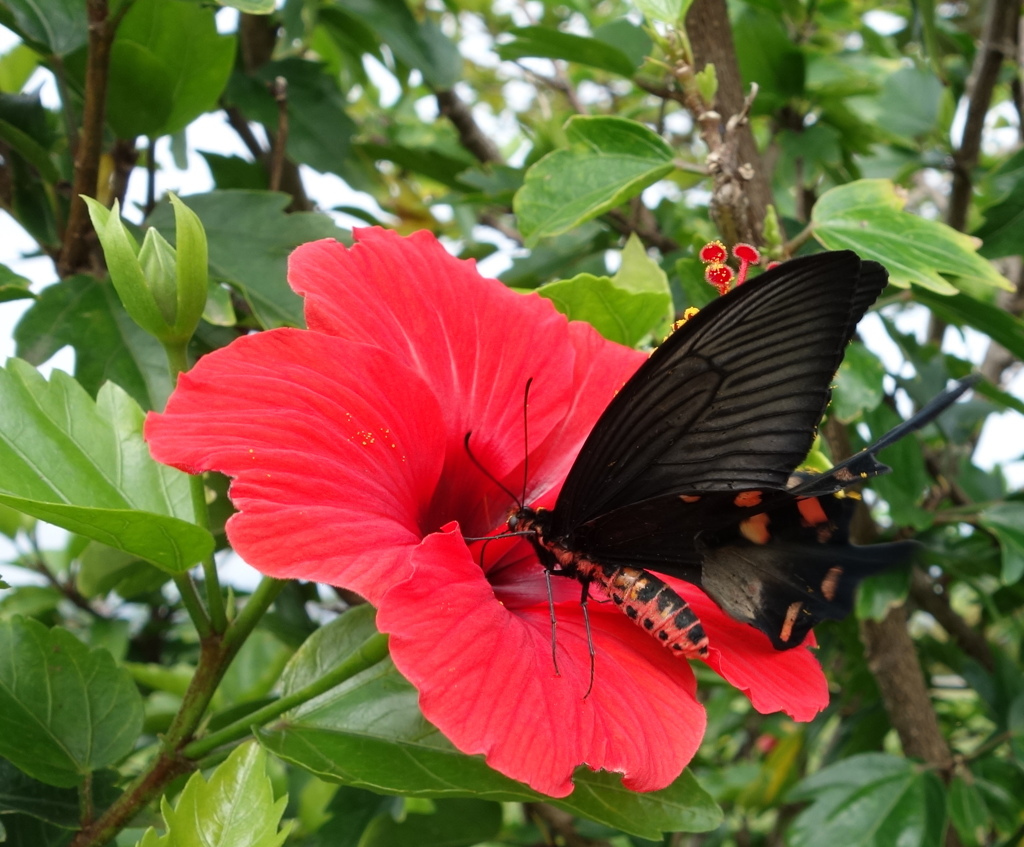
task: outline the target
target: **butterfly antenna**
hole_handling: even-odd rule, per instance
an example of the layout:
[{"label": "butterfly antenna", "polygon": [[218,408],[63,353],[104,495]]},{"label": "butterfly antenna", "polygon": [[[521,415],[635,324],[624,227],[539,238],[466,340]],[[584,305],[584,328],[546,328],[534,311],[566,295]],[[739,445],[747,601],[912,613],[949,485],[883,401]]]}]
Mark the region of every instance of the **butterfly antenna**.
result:
[{"label": "butterfly antenna", "polygon": [[464,438],[464,446],[468,456],[471,461],[483,474],[488,479],[508,495],[510,499],[514,502],[521,508],[523,504],[519,497],[503,484],[492,474],[487,469],[475,456],[470,446],[470,439],[473,431],[468,431]]},{"label": "butterfly antenna", "polygon": [[524,391],[523,412],[524,452],[522,498],[519,502],[524,506],[526,499],[526,493],[529,476],[528,473],[529,449],[528,432],[528,406],[530,389],[533,381],[533,376],[527,379]]}]

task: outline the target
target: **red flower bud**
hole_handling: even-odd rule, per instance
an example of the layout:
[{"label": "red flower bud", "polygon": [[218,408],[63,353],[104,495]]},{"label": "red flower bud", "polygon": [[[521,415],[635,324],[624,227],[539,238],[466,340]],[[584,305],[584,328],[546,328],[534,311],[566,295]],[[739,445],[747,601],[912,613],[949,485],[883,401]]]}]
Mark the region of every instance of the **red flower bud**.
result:
[{"label": "red flower bud", "polygon": [[725,262],[727,258],[727,252],[723,243],[719,241],[714,241],[707,244],[700,250],[699,257],[702,262],[706,263],[721,264]]}]

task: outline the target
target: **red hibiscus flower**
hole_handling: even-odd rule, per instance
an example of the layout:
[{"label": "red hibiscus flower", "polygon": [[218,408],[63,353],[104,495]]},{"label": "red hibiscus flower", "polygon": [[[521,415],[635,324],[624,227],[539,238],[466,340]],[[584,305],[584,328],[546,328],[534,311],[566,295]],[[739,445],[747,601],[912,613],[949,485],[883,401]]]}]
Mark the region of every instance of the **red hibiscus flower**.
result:
[{"label": "red hibiscus flower", "polygon": [[[500,531],[514,502],[470,460],[464,443],[467,432],[475,459],[513,492],[524,488],[524,388],[530,376],[527,504],[551,507],[575,455],[607,402],[644,359],[643,354],[604,340],[588,325],[569,322],[538,295],[523,296],[478,275],[472,262],[456,261],[426,232],[406,238],[376,229],[358,232],[355,248],[324,240],[303,246],[291,256],[290,283],[304,298],[308,330],[279,329],[243,338],[203,359],[181,379],[163,414],[150,415],[145,432],[155,458],[190,472],[218,470],[234,477],[230,495],[239,512],[227,524],[230,541],[245,560],[269,576],[321,581],[357,591],[378,608],[378,626],[388,634],[396,667],[419,689],[421,710],[461,751],[484,754],[492,767],[550,796],[564,796],[572,791],[571,774],[577,765],[623,773],[626,787],[648,791],[667,786],[694,756],[706,723],[689,662],[670,653],[609,603],[590,603],[595,679],[588,697],[591,667],[577,582],[552,578],[557,621],[555,674],[545,574],[527,540],[514,538],[488,543],[464,541]],[[763,634],[726,616],[697,587],[668,579],[701,617],[711,645],[707,664],[748,695],[755,708],[808,720],[828,702],[825,680],[814,656],[804,647],[778,653]]]}]

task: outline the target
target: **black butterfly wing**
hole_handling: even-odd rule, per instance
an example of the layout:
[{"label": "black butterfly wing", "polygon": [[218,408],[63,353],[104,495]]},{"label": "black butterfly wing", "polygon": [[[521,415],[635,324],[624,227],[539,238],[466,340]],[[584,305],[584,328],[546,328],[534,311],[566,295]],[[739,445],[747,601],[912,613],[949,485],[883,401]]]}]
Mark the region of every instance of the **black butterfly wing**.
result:
[{"label": "black butterfly wing", "polygon": [[660,346],[613,399],[589,435],[564,484],[552,517],[551,535],[570,539],[582,525],[643,501],[684,492],[710,492],[784,488],[791,472],[805,457],[830,395],[830,384],[858,321],[886,284],[888,274],[875,262],[862,262],[854,252],[838,251],[792,260],[765,273],[705,307]]}]

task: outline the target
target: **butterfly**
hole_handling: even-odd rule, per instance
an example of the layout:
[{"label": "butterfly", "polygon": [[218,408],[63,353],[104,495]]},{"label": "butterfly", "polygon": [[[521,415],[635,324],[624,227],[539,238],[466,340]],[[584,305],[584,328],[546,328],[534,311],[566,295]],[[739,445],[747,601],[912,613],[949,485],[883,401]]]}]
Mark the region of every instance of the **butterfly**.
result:
[{"label": "butterfly", "polygon": [[874,457],[879,450],[930,421],[974,383],[968,377],[870,447],[822,474],[799,472],[831,395],[831,383],[859,321],[888,283],[885,268],[850,251],[836,251],[790,260],[739,286],[702,309],[659,346],[613,398],[584,443],[551,510],[520,507],[508,518],[509,532],[528,537],[547,573],[577,578],[582,584],[584,611],[591,584],[599,586],[632,619],[673,651],[690,658],[708,655],[708,639],[696,615],[683,598],[655,574],[669,575],[697,585],[729,615],[764,632],[778,650],[798,646],[819,621],[844,618],[851,610],[857,584],[868,575],[908,562],[918,545],[907,541],[859,547],[849,543],[849,525],[857,498],[845,487],[891,470]]}]

